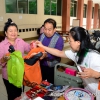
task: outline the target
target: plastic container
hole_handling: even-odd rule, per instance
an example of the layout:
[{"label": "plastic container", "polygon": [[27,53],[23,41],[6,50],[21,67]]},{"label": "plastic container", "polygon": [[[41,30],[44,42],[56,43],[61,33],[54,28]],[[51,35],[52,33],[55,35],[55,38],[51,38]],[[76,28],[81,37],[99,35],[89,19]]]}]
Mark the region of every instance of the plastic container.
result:
[{"label": "plastic container", "polygon": [[55,65],[54,78],[54,84],[57,85],[69,85],[73,87],[82,87],[83,86],[82,83],[82,79],[78,77],[70,75],[65,73],[65,70],[61,71],[58,70],[58,67],[63,67],[61,66],[65,67],[62,69],[66,68],[64,69],[69,68],[70,68],[74,70],[78,71],[76,67],[74,66],[70,66],[66,64],[60,63],[59,63]]},{"label": "plastic container", "polygon": [[[87,90],[80,88],[73,88],[66,90],[64,94],[65,99],[68,100],[94,100],[94,97],[92,93]],[[98,100],[100,100],[99,98]],[[96,98],[96,100],[97,100],[97,99]]]},{"label": "plastic container", "polygon": [[66,68],[65,71],[65,73],[73,76],[76,76],[76,70],[75,70],[71,68]]}]

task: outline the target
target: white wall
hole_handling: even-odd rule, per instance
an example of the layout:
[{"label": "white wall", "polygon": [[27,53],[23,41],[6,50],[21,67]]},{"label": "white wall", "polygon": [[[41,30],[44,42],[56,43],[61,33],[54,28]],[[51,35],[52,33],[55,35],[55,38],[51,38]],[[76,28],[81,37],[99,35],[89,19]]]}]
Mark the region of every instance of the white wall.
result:
[{"label": "white wall", "polygon": [[[57,26],[62,26],[62,17],[60,16],[54,16],[48,15],[44,15],[44,0],[37,0],[38,5],[37,8],[38,6],[37,10],[38,14],[22,14],[6,13],[5,10],[5,0],[0,0],[0,10],[1,8],[0,13],[0,19],[1,17],[0,26],[0,31],[4,30],[3,29],[4,24],[7,20],[8,18],[12,18],[13,21],[18,25],[19,29],[33,28],[37,28],[41,26],[43,24],[44,20],[48,18],[52,18],[56,20],[57,22]],[[19,37],[23,38],[36,37],[37,35],[36,31],[32,31],[30,32],[23,32],[19,33],[20,36]],[[74,19],[76,19],[76,17],[71,17],[70,20],[70,25],[72,25],[73,18]],[[84,17],[83,22],[83,27],[87,26],[86,25],[86,20]],[[57,28],[57,30],[61,30],[61,28]],[[84,0],[85,4],[87,0]],[[3,17],[3,21],[2,19]]]}]

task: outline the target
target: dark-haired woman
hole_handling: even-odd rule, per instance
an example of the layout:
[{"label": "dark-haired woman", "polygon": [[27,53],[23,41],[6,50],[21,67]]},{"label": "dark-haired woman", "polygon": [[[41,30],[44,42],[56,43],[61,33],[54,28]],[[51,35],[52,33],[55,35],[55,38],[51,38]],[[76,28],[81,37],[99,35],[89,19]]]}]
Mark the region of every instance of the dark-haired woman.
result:
[{"label": "dark-haired woman", "polygon": [[6,55],[8,52],[9,46],[12,45],[13,45],[13,46],[15,50],[19,50],[23,53],[21,54],[24,55],[24,52],[29,52],[30,50],[30,45],[21,39],[17,37],[18,35],[18,28],[16,24],[9,18],[7,22],[5,23],[4,30],[5,39],[0,43],[0,64],[2,67],[2,73],[3,81],[6,87],[8,98],[8,100],[13,100],[20,96],[22,91],[22,90],[21,88],[17,88],[17,87],[9,83],[7,73],[7,66],[6,66],[8,58],[7,60]]},{"label": "dark-haired woman", "polygon": [[79,73],[78,73],[81,78],[83,79],[85,86],[84,86],[85,88],[93,93],[96,93],[96,89],[98,88],[98,84],[99,80],[98,79],[96,79],[100,77],[100,56],[99,52],[95,49],[90,40],[89,34],[88,31],[81,27],[75,27],[71,29],[69,33],[69,45],[70,43],[71,50],[61,51],[56,49],[50,48],[46,46],[42,45],[43,44],[39,41],[36,42],[38,46],[39,46],[45,49],[45,50],[53,55],[60,57],[64,57],[67,58],[67,57],[72,60],[76,63],[78,70],[79,68]]}]

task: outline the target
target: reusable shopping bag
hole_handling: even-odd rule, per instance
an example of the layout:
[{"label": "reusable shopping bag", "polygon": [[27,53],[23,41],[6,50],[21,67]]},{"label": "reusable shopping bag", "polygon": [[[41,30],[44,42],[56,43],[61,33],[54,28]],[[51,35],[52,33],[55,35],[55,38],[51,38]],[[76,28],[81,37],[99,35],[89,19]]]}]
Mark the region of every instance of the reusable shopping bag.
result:
[{"label": "reusable shopping bag", "polygon": [[[32,87],[33,86],[36,84],[40,84],[42,80],[42,78],[40,66],[39,60],[36,61],[32,66],[31,62],[32,64],[32,60],[33,59],[33,62],[35,58],[36,59],[35,57],[36,57],[37,57],[38,53],[40,52],[44,53],[42,52],[45,52],[45,50],[39,47],[36,48],[32,49],[24,58],[24,66],[25,68],[24,73],[24,77],[23,84],[26,86]],[[30,57],[32,53],[37,53],[37,55],[36,56],[33,56],[33,58],[32,59],[30,58]],[[39,55],[38,59],[40,57]],[[30,59],[28,59],[29,57]]]},{"label": "reusable shopping bag", "polygon": [[23,83],[24,67],[24,61],[22,55],[23,54],[19,51],[15,51],[11,53],[10,54],[10,58],[7,63],[7,69],[8,79],[9,83],[10,83],[19,88],[22,87]]}]

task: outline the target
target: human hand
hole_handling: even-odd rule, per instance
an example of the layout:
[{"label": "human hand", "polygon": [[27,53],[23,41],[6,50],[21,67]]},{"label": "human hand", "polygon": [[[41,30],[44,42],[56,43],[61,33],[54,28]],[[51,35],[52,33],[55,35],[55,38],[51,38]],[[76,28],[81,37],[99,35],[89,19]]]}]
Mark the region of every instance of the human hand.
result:
[{"label": "human hand", "polygon": [[45,58],[46,56],[47,58],[47,52],[42,52],[43,54],[41,58],[39,59],[41,60]]},{"label": "human hand", "polygon": [[87,69],[85,67],[81,66],[80,67],[82,72],[84,72],[84,69]]},{"label": "human hand", "polygon": [[43,47],[43,44],[39,41],[37,41],[35,42],[37,46],[42,47]]},{"label": "human hand", "polygon": [[78,75],[82,78],[98,78],[99,76],[99,72],[96,71],[90,68],[84,68],[83,72],[78,72]]},{"label": "human hand", "polygon": [[37,41],[32,41],[30,44],[31,49],[36,48],[37,47],[35,42]]},{"label": "human hand", "polygon": [[0,62],[1,60],[1,63],[3,63],[7,62],[10,58],[10,53],[9,53],[5,55],[1,58]]},{"label": "human hand", "polygon": [[8,61],[10,58],[11,57],[6,55],[3,57],[5,61]]}]

